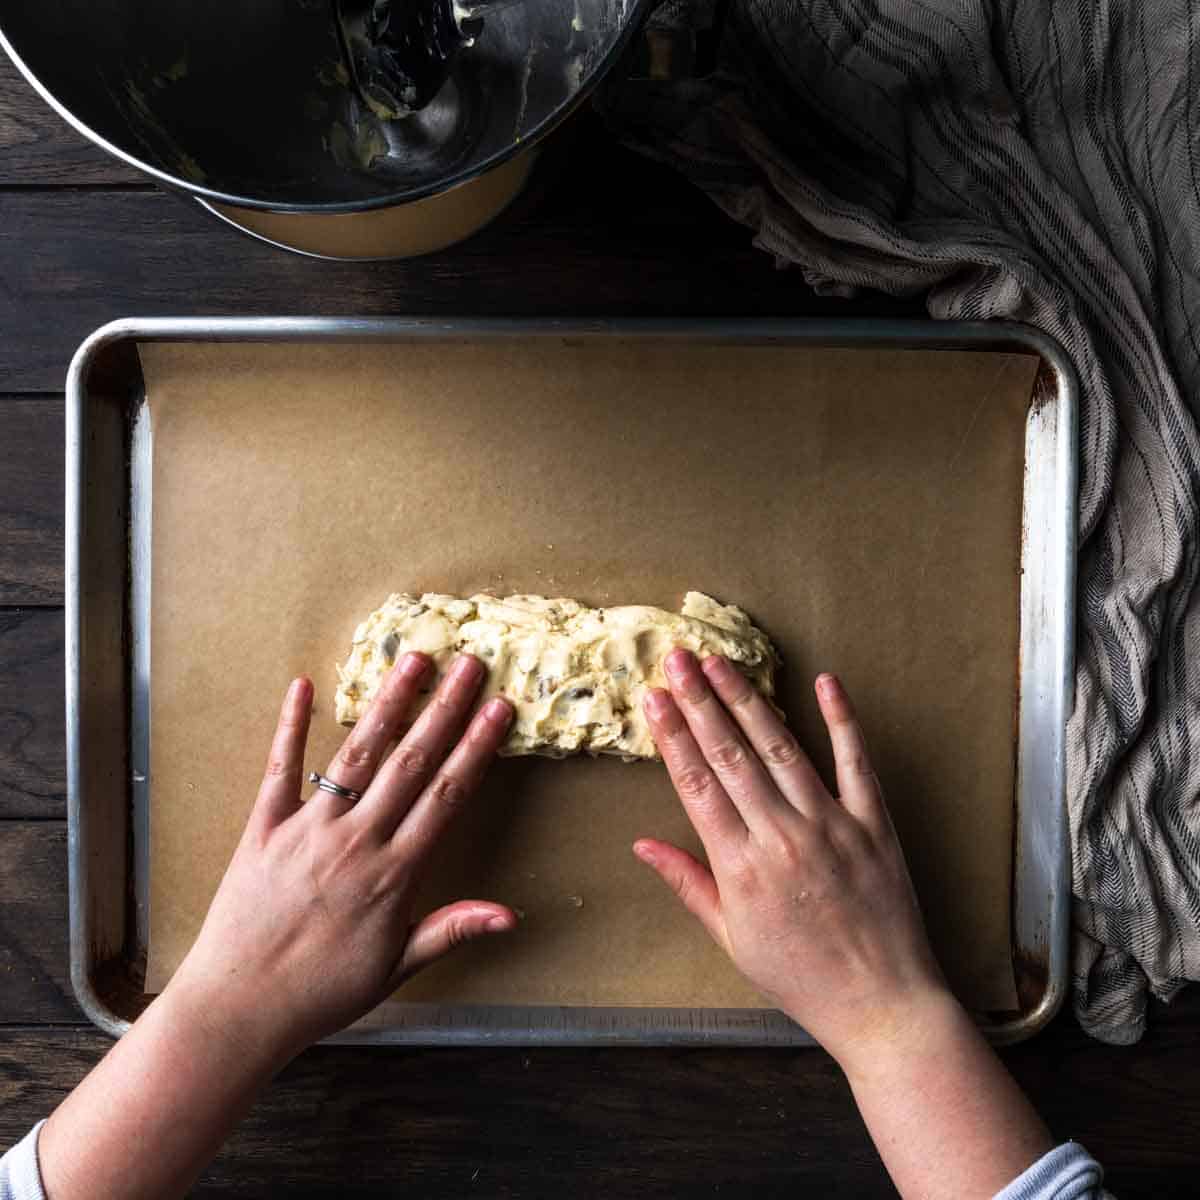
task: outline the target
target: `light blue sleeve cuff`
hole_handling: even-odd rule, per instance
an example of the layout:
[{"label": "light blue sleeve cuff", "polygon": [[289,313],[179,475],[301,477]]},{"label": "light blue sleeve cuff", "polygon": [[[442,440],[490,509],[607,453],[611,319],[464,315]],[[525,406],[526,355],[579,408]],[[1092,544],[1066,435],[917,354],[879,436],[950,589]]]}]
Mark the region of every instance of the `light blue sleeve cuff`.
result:
[{"label": "light blue sleeve cuff", "polygon": [[41,1121],[29,1132],[24,1139],[0,1158],[0,1200],[46,1200],[42,1185],[37,1155],[37,1141],[40,1130],[46,1121]]},{"label": "light blue sleeve cuff", "polygon": [[1103,1200],[1110,1195],[1103,1188],[1103,1171],[1098,1162],[1078,1143],[1068,1142],[1047,1153],[1019,1177],[997,1194],[994,1200]]}]

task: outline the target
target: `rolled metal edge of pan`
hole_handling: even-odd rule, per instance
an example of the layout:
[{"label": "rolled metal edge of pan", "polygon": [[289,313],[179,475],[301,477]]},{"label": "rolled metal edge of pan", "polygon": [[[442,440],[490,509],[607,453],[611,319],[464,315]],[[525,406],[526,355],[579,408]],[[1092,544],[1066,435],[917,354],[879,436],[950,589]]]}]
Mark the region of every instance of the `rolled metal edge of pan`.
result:
[{"label": "rolled metal edge of pan", "polygon": [[102,1031],[116,1038],[129,1029],[130,1021],[115,1011],[101,996],[96,985],[98,931],[90,900],[96,863],[92,848],[93,827],[82,756],[84,751],[83,673],[86,598],[83,591],[84,545],[87,528],[86,498],[89,380],[98,356],[110,346],[133,336],[135,323],[121,320],[99,328],[82,343],[71,360],[66,382],[65,485],[65,727],[67,768],[69,960],[72,989],[83,1012]]}]

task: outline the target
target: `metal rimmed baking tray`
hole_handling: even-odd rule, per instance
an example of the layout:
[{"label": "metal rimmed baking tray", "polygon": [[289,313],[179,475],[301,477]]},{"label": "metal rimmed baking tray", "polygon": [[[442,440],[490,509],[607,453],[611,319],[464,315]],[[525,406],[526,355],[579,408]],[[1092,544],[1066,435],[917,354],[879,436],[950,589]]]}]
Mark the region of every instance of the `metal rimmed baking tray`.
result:
[{"label": "metal rimmed baking tray", "polygon": [[[1069,883],[1064,754],[1065,723],[1072,702],[1077,393],[1073,373],[1059,346],[1037,332],[1017,325],[878,321],[437,321],[394,319],[125,319],[101,328],[83,343],[70,366],[67,411],[67,714],[72,982],[82,1008],[101,1029],[119,1035],[149,1001],[143,993],[148,897],[150,528],[152,445],[138,345],[147,342],[408,342],[444,339],[682,339],[704,344],[988,351],[1034,355],[1040,360],[1025,422],[1011,947],[1020,1010],[984,1018],[984,1030],[997,1042],[1015,1041],[1038,1031],[1058,1010],[1067,986]],[[360,1021],[335,1040],[371,1044],[801,1045],[812,1040],[778,1012],[762,1010],[410,1004]]]}]

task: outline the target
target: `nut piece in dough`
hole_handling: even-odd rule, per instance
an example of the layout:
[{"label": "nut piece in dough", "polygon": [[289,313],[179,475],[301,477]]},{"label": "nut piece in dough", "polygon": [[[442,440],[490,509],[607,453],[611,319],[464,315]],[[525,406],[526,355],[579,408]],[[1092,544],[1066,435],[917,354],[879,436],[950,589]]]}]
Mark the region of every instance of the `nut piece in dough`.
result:
[{"label": "nut piece in dough", "polygon": [[439,678],[460,651],[477,655],[489,670],[480,701],[503,694],[515,707],[514,721],[500,754],[560,757],[579,751],[617,755],[629,760],[659,758],[641,707],[646,689],[665,686],[661,663],[669,650],[681,646],[699,655],[724,654],[768,699],[774,695],[774,674],[780,659],[765,634],[735,605],[722,605],[704,593],[688,592],[679,615],[652,606],[587,607],[572,599],[517,594],[503,599],[481,593],[466,599],[437,594],[394,594],[356,629],[348,661],[340,667],[335,712],[340,723],[353,724],[364,712],[387,671],[407,651],[421,651],[433,658]]}]

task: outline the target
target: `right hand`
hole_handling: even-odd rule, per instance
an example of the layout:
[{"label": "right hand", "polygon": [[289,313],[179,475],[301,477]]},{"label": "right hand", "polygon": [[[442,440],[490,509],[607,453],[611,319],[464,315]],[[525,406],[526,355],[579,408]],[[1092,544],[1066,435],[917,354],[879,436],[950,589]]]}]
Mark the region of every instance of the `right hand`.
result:
[{"label": "right hand", "polygon": [[815,688],[834,751],[839,797],[832,796],[791,732],[767,702],[726,659],[714,655],[700,664],[690,653],[676,649],[664,662],[670,691],[654,690],[644,703],[651,729],[682,803],[703,842],[711,869],[677,846],[651,839],[638,840],[633,850],[661,876],[748,978],[843,1063],[860,1048],[870,1053],[912,1031],[912,1024],[953,1004],[926,937],[913,887],[849,698],[835,676],[821,675]]}]

